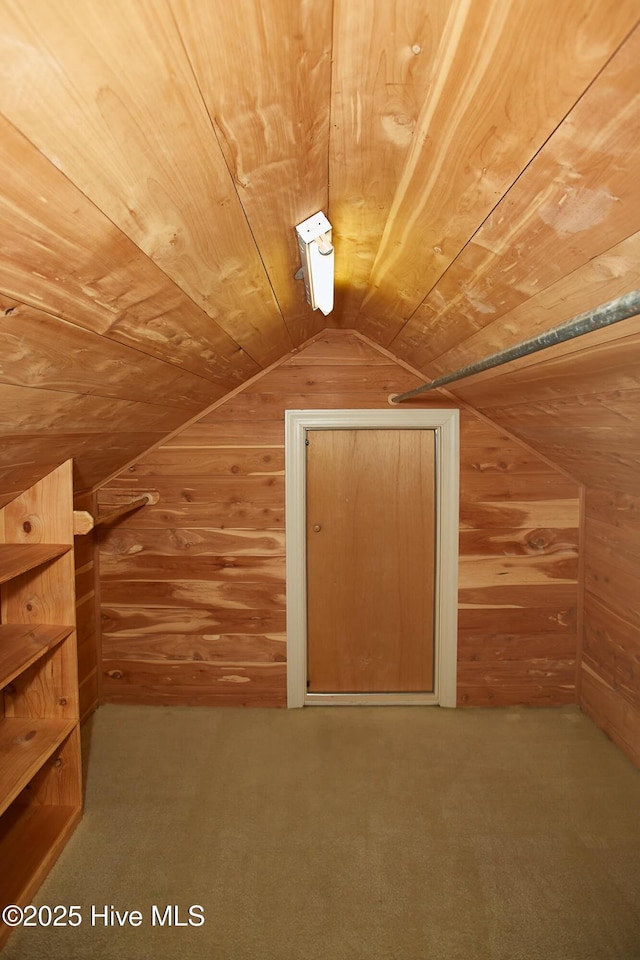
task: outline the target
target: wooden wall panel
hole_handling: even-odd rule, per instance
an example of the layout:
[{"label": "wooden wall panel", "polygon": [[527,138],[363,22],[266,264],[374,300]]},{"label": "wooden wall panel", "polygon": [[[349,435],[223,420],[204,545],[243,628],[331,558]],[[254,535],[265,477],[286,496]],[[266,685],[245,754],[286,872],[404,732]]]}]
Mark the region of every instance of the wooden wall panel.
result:
[{"label": "wooden wall panel", "polygon": [[307,339],[325,327],[324,315],[307,307],[303,283],[292,283],[292,273],[299,258],[294,226],[319,210],[328,211],[328,153],[332,42],[332,3],[321,2],[301,3],[297,0],[283,0],[266,8],[260,0],[243,0],[237,3],[208,4],[193,0],[171,0],[171,7],[251,231],[261,251],[270,282],[295,344]]},{"label": "wooden wall panel", "polygon": [[0,193],[0,245],[1,289],[10,297],[123,344],[206,378],[220,387],[215,396],[222,395],[258,371],[260,366],[156,265],[50,161],[45,158],[13,125],[0,115],[0,170],[2,186]]},{"label": "wooden wall panel", "polygon": [[482,420],[467,415],[461,422],[461,512],[459,590],[458,698],[461,704],[504,705],[515,703],[555,704],[575,702],[577,590],[578,512],[577,487],[530,452]]},{"label": "wooden wall panel", "polygon": [[[427,370],[431,361],[572,272],[571,290],[580,286],[580,268],[596,257],[600,257],[638,231],[638,210],[640,202],[640,184],[636,162],[636,146],[640,132],[640,27],[612,58],[576,105],[469,241],[446,274],[435,285],[418,310],[392,342],[394,353]],[[610,9],[601,9],[599,15],[607,21]]]},{"label": "wooden wall panel", "polygon": [[[0,441],[7,455],[0,466],[0,500],[5,503],[66,458],[73,457],[76,492],[104,480],[168,432],[260,369],[231,339],[14,128],[0,116],[0,180],[0,404],[6,412],[6,429],[0,429]],[[50,421],[54,416],[58,438],[51,436]]]},{"label": "wooden wall panel", "polygon": [[640,767],[640,605],[637,600],[640,595],[640,496],[603,489],[594,489],[587,492],[585,535],[585,561],[584,642],[582,656],[581,707],[631,759]]},{"label": "wooden wall panel", "polygon": [[[451,312],[464,315],[458,301],[470,302],[474,317],[493,309],[501,288],[479,294],[473,287],[479,251],[483,257],[506,247],[511,261],[539,256],[532,235],[520,237],[514,228],[518,220],[508,192],[514,182],[534,183],[537,200],[526,209],[531,230],[547,221],[555,239],[604,221],[616,197],[630,201],[611,216],[618,226],[612,236],[605,223],[598,252],[637,229],[637,223],[624,233],[618,220],[635,219],[633,176],[613,164],[603,182],[587,178],[600,156],[618,144],[609,136],[624,137],[621,147],[636,140],[628,111],[611,125],[612,102],[621,92],[637,89],[632,78],[619,75],[606,64],[638,20],[636,3],[616,4],[596,3],[586,9],[579,0],[558,5],[551,0],[504,2],[446,4],[447,19],[434,56],[433,77],[415,123],[410,149],[398,180],[382,166],[376,179],[390,178],[385,190],[394,197],[373,261],[357,324],[359,330],[387,346],[422,302],[430,320],[435,307],[451,306],[451,286],[458,298]],[[559,124],[563,131],[553,167],[531,178],[529,165]],[[604,67],[609,71],[604,83],[611,93],[595,104],[591,95],[575,122],[561,122]],[[555,215],[554,190],[560,196],[563,182],[570,186],[565,199],[575,208],[566,220]],[[352,46],[367,42],[369,31],[365,25],[374,5],[360,4],[361,28],[353,32]],[[387,118],[376,115],[374,107],[362,119],[363,138]],[[497,227],[486,244],[468,243],[477,231],[487,233],[486,218]],[[354,102],[359,92],[360,75],[354,71],[347,89]],[[401,39],[396,55],[410,60],[413,49]],[[590,164],[581,181],[580,161],[589,150]],[[508,212],[492,212],[505,193]],[[625,67],[630,70],[638,52],[629,48]],[[502,275],[503,262],[494,276],[509,287],[511,277]],[[360,133],[354,108],[351,121],[352,137]],[[344,56],[337,66],[348,72],[349,59]],[[424,29],[411,39],[421,47]],[[518,285],[525,271],[517,269],[513,283]],[[459,276],[466,282],[461,296]]]},{"label": "wooden wall panel", "polygon": [[116,661],[106,663],[105,681],[106,701],[113,703],[137,703],[154,705],[163,704],[270,707],[283,705],[281,691],[286,687],[286,666],[281,663],[249,663],[219,664],[198,661],[183,663],[168,660],[157,662],[143,660],[135,664],[128,660]]},{"label": "wooden wall panel", "polygon": [[3,383],[0,392],[0,435],[8,437],[14,435],[32,435],[39,432],[49,435],[57,433],[67,434],[86,433],[92,417],[95,434],[99,434],[99,424],[107,424],[111,433],[162,433],[172,431],[185,422],[186,417],[184,411],[173,406],[163,407],[161,403],[151,404],[85,395],[59,390],[43,390]]},{"label": "wooden wall panel", "polygon": [[[291,342],[213,130],[169,6],[162,0],[114,0],[108,5],[63,0],[56,4],[35,0],[27,10],[6,2],[0,6],[0,52],[8,82],[0,86],[0,110],[142,250],[261,365],[272,363],[290,349]],[[25,71],[38,77],[37,86],[24,83]],[[244,291],[240,299],[229,280],[237,280]]]},{"label": "wooden wall panel", "polygon": [[[640,231],[631,236],[550,285],[534,296],[477,329],[478,325],[460,313],[456,319],[458,342],[452,346],[451,318],[435,318],[429,323],[428,334],[420,333],[417,327],[407,328],[402,337],[416,362],[419,354],[423,357],[431,379],[446,374],[505,349],[546,331],[597,306],[624,295],[634,288],[640,288]],[[590,342],[608,342],[640,328],[640,322],[630,320],[624,324],[607,328],[590,337]],[[514,368],[538,363],[541,356],[522,358]],[[568,353],[575,351],[577,345],[568,343],[562,349]],[[400,337],[396,344],[400,351]]]},{"label": "wooden wall panel", "polygon": [[589,334],[561,347],[548,349],[529,359],[529,363],[517,362],[450,386],[456,395],[550,457],[563,469],[590,487],[637,493],[640,467],[640,378],[637,373],[640,362],[640,321],[633,319],[616,324],[616,338],[608,341],[601,334]]},{"label": "wooden wall panel", "polygon": [[3,459],[0,463],[0,501],[5,503],[25,490],[25,478],[31,476],[37,479],[41,478],[43,463],[55,468],[62,458],[74,458],[74,490],[78,492],[89,490],[98,485],[120,464],[127,463],[140,455],[140,451],[161,440],[165,433],[120,433],[107,434],[97,430],[90,434],[77,433],[48,435],[38,432],[34,435],[25,435],[0,437]]},{"label": "wooden wall panel", "polygon": [[[330,219],[339,226],[334,238],[336,250],[336,309],[343,324],[352,327],[366,291],[372,267],[408,157],[416,153],[417,124],[430,89],[436,81],[439,51],[449,16],[452,21],[462,5],[444,0],[423,4],[402,0],[393,3],[355,2],[336,0],[334,7],[333,79],[331,93],[330,177],[331,183]],[[358,163],[351,161],[357,153]]]},{"label": "wooden wall panel", "polygon": [[[160,500],[102,533],[101,558],[104,696],[115,702],[285,704],[285,573],[283,461],[285,408],[388,407],[388,392],[413,386],[418,378],[355,334],[328,331],[309,346],[137,462],[100,492],[103,503],[146,489],[158,490]],[[566,703],[575,698],[577,486],[494,428],[463,409],[461,481],[460,703]],[[432,404],[450,406],[453,401],[439,395]]]},{"label": "wooden wall panel", "polygon": [[215,398],[233,385],[233,378],[225,380],[221,366],[214,383],[205,377],[204,368],[199,375],[136,349],[75,325],[53,315],[18,302],[0,293],[0,376],[2,382],[25,387],[71,392],[84,396],[97,396],[156,404],[182,409],[186,417],[211,404]]},{"label": "wooden wall panel", "polygon": [[[635,763],[640,764],[640,652],[638,641],[640,622],[640,550],[637,545],[640,532],[640,502],[638,498],[640,463],[640,434],[639,429],[640,383],[637,373],[640,357],[640,320],[636,318],[450,386],[454,393],[532,445],[586,485],[586,519],[583,532],[583,599],[581,613],[583,642],[579,660],[580,703],[587,714],[616,742]],[[560,294],[570,289],[561,283],[554,292],[554,308],[563,306]],[[562,657],[558,657],[558,681],[562,682]],[[519,313],[518,324],[526,319],[525,307]],[[626,282],[634,283],[634,265]],[[551,589],[561,591],[563,587],[557,582]]]}]

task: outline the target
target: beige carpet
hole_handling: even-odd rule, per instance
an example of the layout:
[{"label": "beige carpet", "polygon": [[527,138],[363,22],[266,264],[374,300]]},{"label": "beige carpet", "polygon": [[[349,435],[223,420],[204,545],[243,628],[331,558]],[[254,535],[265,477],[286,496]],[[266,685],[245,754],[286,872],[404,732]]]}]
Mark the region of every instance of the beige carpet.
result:
[{"label": "beige carpet", "polygon": [[[38,896],[38,904],[81,906],[81,927],[16,931],[2,954],[3,960],[396,960],[596,960],[640,958],[640,774],[577,709],[440,710],[436,708],[309,708],[299,711],[102,707],[91,724],[85,818]],[[100,917],[91,925],[91,905],[103,914],[105,907],[141,912],[141,926],[106,926]],[[168,905],[177,905],[179,922],[188,923],[188,906],[202,905],[204,925],[175,927],[152,925]]]}]

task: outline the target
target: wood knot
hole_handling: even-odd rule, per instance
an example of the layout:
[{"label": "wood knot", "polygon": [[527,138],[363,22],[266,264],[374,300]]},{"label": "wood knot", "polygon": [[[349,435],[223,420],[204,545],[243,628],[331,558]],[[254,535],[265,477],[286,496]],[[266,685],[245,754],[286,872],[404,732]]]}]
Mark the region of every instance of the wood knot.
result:
[{"label": "wood knot", "polygon": [[36,730],[32,730],[19,737],[15,737],[13,741],[15,745],[28,742],[32,740],[36,735]]},{"label": "wood knot", "polygon": [[26,520],[22,524],[24,532],[29,533],[32,531],[32,525],[30,521]]},{"label": "wood knot", "polygon": [[546,545],[546,541],[542,538],[533,539],[531,538],[527,540],[527,546],[532,549],[537,550],[542,550]]}]

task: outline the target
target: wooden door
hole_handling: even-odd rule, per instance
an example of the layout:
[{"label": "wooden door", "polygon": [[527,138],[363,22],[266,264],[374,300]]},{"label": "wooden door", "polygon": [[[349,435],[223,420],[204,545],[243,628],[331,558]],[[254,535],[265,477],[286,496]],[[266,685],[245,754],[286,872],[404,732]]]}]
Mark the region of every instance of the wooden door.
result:
[{"label": "wooden door", "polygon": [[309,693],[425,692],[434,690],[435,431],[426,429],[340,429],[307,431],[307,545],[308,689]]}]

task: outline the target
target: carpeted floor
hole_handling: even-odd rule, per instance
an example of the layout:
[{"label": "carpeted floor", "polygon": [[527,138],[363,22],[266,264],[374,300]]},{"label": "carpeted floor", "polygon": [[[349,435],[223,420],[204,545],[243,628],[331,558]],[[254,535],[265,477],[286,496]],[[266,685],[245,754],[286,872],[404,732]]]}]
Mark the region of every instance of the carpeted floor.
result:
[{"label": "carpeted floor", "polygon": [[[640,958],[640,773],[576,708],[444,711],[436,708],[308,708],[296,711],[108,706],[101,709],[86,730],[89,752],[85,818],[37,897],[37,904],[80,906],[80,926],[17,930],[3,951],[2,960],[352,960],[610,960]],[[111,909],[141,912],[139,926],[104,924]],[[168,905],[183,926],[160,925]]]}]

